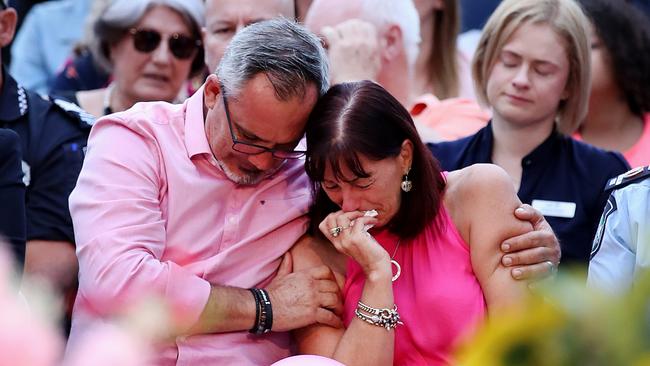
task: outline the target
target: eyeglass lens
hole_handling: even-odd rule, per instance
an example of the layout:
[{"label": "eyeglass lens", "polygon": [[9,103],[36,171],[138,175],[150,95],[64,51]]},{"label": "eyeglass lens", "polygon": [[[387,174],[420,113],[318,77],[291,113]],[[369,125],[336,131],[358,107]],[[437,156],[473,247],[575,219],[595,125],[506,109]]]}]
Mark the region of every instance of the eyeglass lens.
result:
[{"label": "eyeglass lens", "polygon": [[[168,40],[168,46],[172,54],[179,59],[186,59],[192,56],[198,45],[198,41],[190,37],[177,33],[173,33]],[[154,30],[140,29],[138,30],[131,30],[131,32],[133,39],[134,48],[141,52],[148,53],[154,51],[159,45],[162,39],[162,35],[158,32]]]}]

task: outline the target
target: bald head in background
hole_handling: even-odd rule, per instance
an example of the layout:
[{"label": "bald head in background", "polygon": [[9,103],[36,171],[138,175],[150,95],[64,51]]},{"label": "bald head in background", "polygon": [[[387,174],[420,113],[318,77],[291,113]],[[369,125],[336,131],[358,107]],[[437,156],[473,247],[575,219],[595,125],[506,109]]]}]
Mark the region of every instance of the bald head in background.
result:
[{"label": "bald head in background", "polygon": [[280,16],[290,19],[295,19],[294,0],[206,0],[206,21],[203,36],[206,64],[211,73],[215,71],[227,47],[235,33],[250,24]]},{"label": "bald head in background", "polygon": [[411,78],[418,51],[419,35],[419,17],[412,0],[313,0],[305,18],[305,26],[324,40],[329,55],[331,84],[342,82],[369,79],[379,83],[405,105],[409,105]]}]

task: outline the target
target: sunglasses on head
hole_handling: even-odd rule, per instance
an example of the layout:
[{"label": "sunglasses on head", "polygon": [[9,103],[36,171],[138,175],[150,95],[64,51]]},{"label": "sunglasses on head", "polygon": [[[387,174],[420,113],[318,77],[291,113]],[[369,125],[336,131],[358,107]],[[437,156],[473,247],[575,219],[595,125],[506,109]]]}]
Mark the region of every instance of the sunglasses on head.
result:
[{"label": "sunglasses on head", "polygon": [[[195,50],[201,46],[201,41],[178,33],[174,33],[167,39],[169,49],[174,56],[179,59],[187,59],[193,56]],[[129,31],[133,39],[134,48],[139,52],[148,53],[152,52],[157,49],[162,39],[162,35],[158,31],[147,29],[138,29],[132,28]]]}]

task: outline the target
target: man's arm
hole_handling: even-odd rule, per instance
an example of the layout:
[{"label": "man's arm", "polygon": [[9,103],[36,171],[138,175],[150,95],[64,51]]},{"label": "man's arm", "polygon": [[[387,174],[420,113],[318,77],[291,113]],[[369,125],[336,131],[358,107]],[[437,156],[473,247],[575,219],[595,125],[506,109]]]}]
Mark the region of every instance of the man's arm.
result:
[{"label": "man's arm", "polygon": [[[334,280],[334,275],[328,267],[323,266],[292,272],[292,260],[291,253],[286,253],[275,278],[267,287],[273,311],[273,331],[286,331],[295,329],[315,323],[325,324],[335,327],[341,327],[342,323],[338,315],[343,310],[338,295],[338,287]],[[194,334],[227,332],[251,329],[254,325],[256,312],[254,298],[250,291],[246,289],[218,286],[213,285],[206,305],[203,310],[199,319],[189,332]]]},{"label": "man's arm", "polygon": [[504,253],[502,260],[503,265],[512,268],[511,273],[514,278],[520,280],[531,280],[544,278],[554,274],[560,261],[561,253],[559,242],[552,229],[541,213],[533,208],[529,205],[523,204],[515,210],[515,215],[518,219],[530,222],[533,227],[533,231],[507,239],[502,243],[501,248]]}]

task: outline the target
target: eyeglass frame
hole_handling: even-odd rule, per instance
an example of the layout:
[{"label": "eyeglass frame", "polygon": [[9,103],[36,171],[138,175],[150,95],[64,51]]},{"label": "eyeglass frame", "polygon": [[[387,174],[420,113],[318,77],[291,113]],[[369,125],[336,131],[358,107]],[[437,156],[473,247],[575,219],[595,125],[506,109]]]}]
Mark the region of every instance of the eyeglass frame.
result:
[{"label": "eyeglass frame", "polygon": [[[247,142],[238,140],[235,135],[233,129],[232,122],[227,100],[223,86],[224,85],[220,85],[223,104],[226,118],[228,123],[229,129],[233,143],[231,147],[234,151],[244,154],[253,156],[265,153],[271,153],[273,158],[282,160],[289,159],[299,159],[306,155],[306,151],[300,150],[295,150],[289,151],[272,148],[267,148],[267,147]],[[239,150],[235,147],[238,145],[243,145],[252,147],[260,150],[259,152],[253,153]],[[298,154],[295,156],[277,156],[275,152],[288,153],[293,153]]]}]

